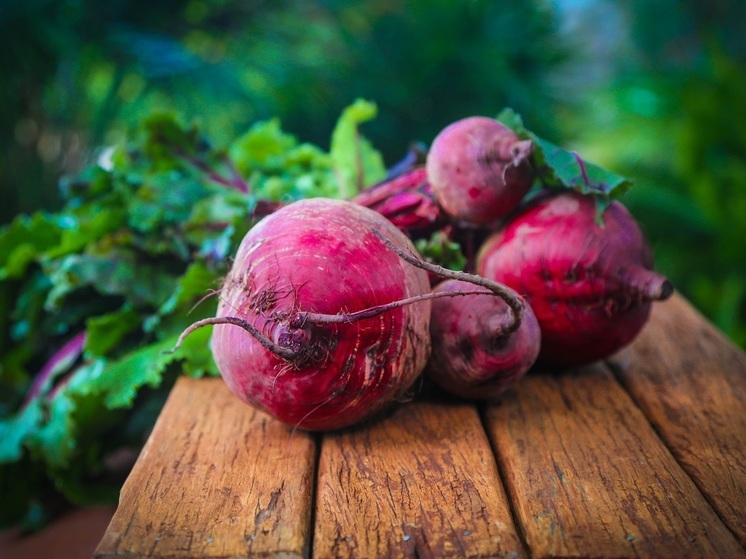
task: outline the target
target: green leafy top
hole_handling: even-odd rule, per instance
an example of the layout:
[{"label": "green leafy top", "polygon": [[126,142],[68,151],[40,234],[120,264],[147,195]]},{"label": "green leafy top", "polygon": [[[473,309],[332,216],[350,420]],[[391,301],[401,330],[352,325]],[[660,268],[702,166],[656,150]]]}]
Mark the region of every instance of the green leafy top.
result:
[{"label": "green leafy top", "polygon": [[525,127],[521,117],[511,109],[505,109],[496,118],[510,128],[522,139],[531,139],[534,144],[533,161],[537,171],[537,181],[540,187],[549,188],[571,189],[585,195],[592,195],[596,199],[599,219],[612,200],[621,196],[632,185],[631,180],[584,160],[575,152],[564,149],[539,137]]},{"label": "green leafy top", "polygon": [[[209,328],[194,333],[176,353],[166,355],[183,329],[194,321],[215,314],[215,294],[242,237],[261,214],[261,205],[317,196],[345,198],[385,176],[382,158],[359,132],[359,125],[376,115],[374,105],[360,99],[344,111],[332,135],[330,151],[300,141],[283,131],[277,119],[257,123],[229,146],[214,147],[195,125],[184,126],[172,115],[156,114],[144,121],[139,141],[110,150],[104,157],[61,185],[65,203],[62,211],[20,216],[0,231],[0,312],[0,398],[0,489],[4,502],[0,525],[19,521],[42,497],[49,481],[69,500],[78,503],[110,501],[120,487],[104,483],[104,456],[126,445],[138,446],[160,407],[152,402],[163,398],[177,371],[196,376],[217,374],[209,346]],[[65,349],[71,340],[82,340],[79,354]],[[18,483],[18,476],[39,477],[33,482]]]}]

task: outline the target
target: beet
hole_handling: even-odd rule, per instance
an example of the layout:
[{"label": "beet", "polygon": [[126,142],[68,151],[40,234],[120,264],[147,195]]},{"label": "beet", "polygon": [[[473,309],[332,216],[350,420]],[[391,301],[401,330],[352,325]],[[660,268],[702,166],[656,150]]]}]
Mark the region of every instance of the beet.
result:
[{"label": "beet", "polygon": [[651,252],[636,221],[620,202],[612,202],[602,215],[603,227],[596,220],[596,204],[594,198],[567,191],[542,195],[510,219],[503,228],[487,240],[478,254],[477,270],[479,274],[513,288],[527,299],[541,327],[542,343],[539,361],[554,365],[583,365],[606,357],[633,341],[649,317],[651,301],[666,299],[673,291],[673,286],[666,278],[654,272]]},{"label": "beet", "polygon": [[229,388],[245,402],[264,410],[283,422],[308,430],[329,430],[348,426],[368,418],[403,396],[421,373],[430,353],[429,328],[430,300],[399,306],[398,302],[429,293],[428,273],[410,265],[380,239],[381,235],[403,250],[416,254],[409,240],[380,214],[351,202],[325,199],[308,199],[289,204],[260,221],[244,238],[221,291],[217,317],[196,322],[181,338],[197,327],[213,323],[212,352],[217,365]]},{"label": "beet", "polygon": [[533,141],[521,140],[513,131],[495,119],[481,116],[473,116],[456,121],[445,128],[436,136],[427,155],[426,166],[428,180],[439,203],[453,217],[474,224],[485,224],[502,218],[517,207],[532,185],[535,175],[529,158],[533,150]]},{"label": "beet", "polygon": [[[433,300],[430,328],[433,351],[426,369],[429,376],[441,387],[452,394],[469,399],[487,399],[498,395],[528,372],[536,360],[539,352],[541,336],[538,323],[530,307],[526,305],[520,325],[515,329],[510,329],[510,308],[503,299],[489,295],[474,295],[461,298],[446,298]],[[480,289],[469,283],[458,280],[446,280],[435,287],[434,292],[474,292]]]}]

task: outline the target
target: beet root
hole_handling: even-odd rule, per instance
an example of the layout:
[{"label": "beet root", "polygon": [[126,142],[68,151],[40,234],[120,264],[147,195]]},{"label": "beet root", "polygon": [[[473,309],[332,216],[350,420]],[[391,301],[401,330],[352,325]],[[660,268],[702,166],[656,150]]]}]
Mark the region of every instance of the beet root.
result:
[{"label": "beet root", "polygon": [[[433,351],[426,369],[428,375],[442,388],[452,394],[469,399],[488,399],[498,395],[526,374],[536,360],[539,352],[541,336],[537,320],[529,306],[525,307],[522,320],[518,328],[508,332],[510,309],[503,299],[489,295],[473,295],[461,298],[445,298],[433,300],[430,328]],[[435,287],[434,292],[470,292],[481,291],[478,287],[460,280],[446,280]]]},{"label": "beet root", "polygon": [[481,116],[473,116],[456,121],[445,128],[436,136],[427,155],[426,166],[428,180],[438,201],[451,216],[469,223],[481,225],[501,219],[518,206],[532,185],[535,174],[529,159],[533,150],[533,141],[521,139],[510,129],[495,119]]},{"label": "beet root", "polygon": [[375,230],[406,251],[415,252],[409,240],[380,214],[351,202],[325,199],[311,199],[295,202],[268,216],[249,231],[239,247],[234,264],[223,285],[216,318],[200,322],[213,324],[212,351],[217,365],[229,388],[241,399],[284,422],[308,430],[334,430],[362,421],[403,396],[421,373],[430,354],[429,327],[430,301],[425,300],[406,306],[388,307],[390,303],[429,293],[428,273],[405,262],[378,238]]},{"label": "beet root", "polygon": [[613,201],[603,214],[603,227],[596,222],[596,204],[593,198],[570,192],[544,195],[528,205],[484,243],[478,255],[477,271],[481,275],[511,287],[527,299],[541,327],[542,339],[539,362],[561,366],[586,364],[607,357],[632,341],[640,331],[649,317],[651,301],[667,299],[674,287],[666,278],[654,272],[651,252],[637,223],[621,203]]}]

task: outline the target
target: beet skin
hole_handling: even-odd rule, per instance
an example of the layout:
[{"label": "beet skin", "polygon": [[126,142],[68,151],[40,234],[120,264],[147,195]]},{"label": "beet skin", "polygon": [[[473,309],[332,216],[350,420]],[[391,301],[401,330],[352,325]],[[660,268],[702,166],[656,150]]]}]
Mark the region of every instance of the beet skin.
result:
[{"label": "beet skin", "polygon": [[[541,336],[538,323],[529,306],[524,307],[522,319],[517,328],[509,329],[510,308],[504,300],[493,295],[471,295],[467,297],[433,299],[430,328],[433,350],[426,372],[440,387],[452,394],[469,399],[487,399],[498,395],[527,373],[536,360],[539,352]],[[475,292],[484,290],[472,284],[457,280],[446,280],[435,287],[434,292]]]},{"label": "beet skin", "polygon": [[427,177],[436,198],[446,212],[455,218],[473,224],[485,224],[499,220],[517,207],[533,183],[534,173],[530,160],[534,143],[530,140],[521,140],[511,129],[494,119],[481,116],[472,116],[457,121],[444,128],[435,138],[427,155],[426,163]]},{"label": "beet skin", "polygon": [[478,256],[478,273],[492,280],[506,284],[525,296],[539,321],[542,333],[541,362],[554,365],[582,365],[607,357],[633,340],[649,317],[651,301],[666,299],[674,289],[667,279],[653,272],[653,262],[650,250],[637,223],[621,203],[613,202],[603,214],[603,228],[596,221],[596,204],[593,198],[572,192],[545,195],[534,201],[510,220],[504,227],[485,242]]},{"label": "beet skin", "polygon": [[[353,313],[430,292],[428,273],[405,262],[376,236],[376,231],[412,254],[416,251],[406,237],[380,214],[351,202],[325,199],[307,199],[290,204],[263,219],[244,237],[223,287],[216,319],[235,317],[235,324],[215,324],[212,339],[214,359],[229,388],[244,401],[264,410],[284,422],[308,430],[328,430],[349,426],[369,417],[403,396],[424,368],[430,352],[429,332],[430,301],[424,300],[353,321]],[[259,337],[249,333],[243,323],[258,331]]]}]

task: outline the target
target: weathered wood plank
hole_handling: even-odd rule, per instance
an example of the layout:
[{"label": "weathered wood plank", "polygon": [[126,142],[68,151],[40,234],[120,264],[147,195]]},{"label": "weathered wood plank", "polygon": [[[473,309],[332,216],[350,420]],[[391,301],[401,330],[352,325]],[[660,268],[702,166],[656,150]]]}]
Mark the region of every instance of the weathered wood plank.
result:
[{"label": "weathered wood plank", "polygon": [[674,454],[728,527],[734,532],[742,546],[746,547],[746,355],[729,341],[681,297],[675,297],[665,303],[656,305],[644,336],[639,337],[628,349],[615,356],[611,363],[620,380]]},{"label": "weathered wood plank", "polygon": [[212,558],[255,557],[307,557],[309,544],[315,457],[314,438],[306,433],[296,432],[245,405],[230,393],[221,379],[194,380],[182,378],[177,383],[154,429],[121,493],[119,507],[94,556],[101,559],[112,557],[189,557]]},{"label": "weathered wood plank", "polygon": [[493,441],[517,519],[533,556],[537,558],[562,557],[672,557],[733,558],[745,556],[739,544],[657,436],[639,409],[605,366],[598,364],[581,370],[553,374],[532,372],[498,404],[488,406],[485,413],[487,429]]},{"label": "weathered wood plank", "polygon": [[524,552],[515,528],[504,490],[499,479],[495,461],[475,407],[465,404],[414,402],[402,407],[389,417],[368,427],[325,436],[320,457],[313,553],[314,559],[337,558],[398,557],[443,558],[523,557]]}]

